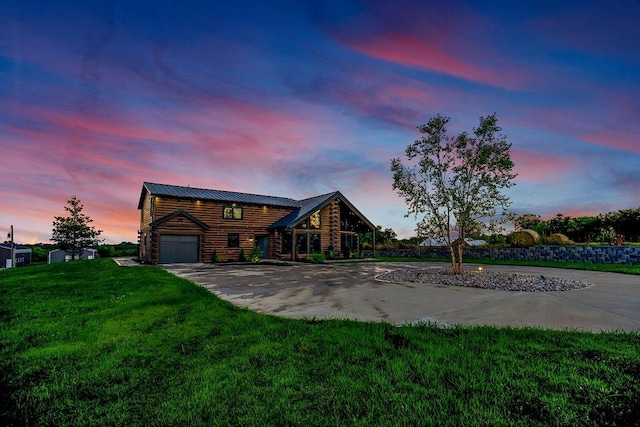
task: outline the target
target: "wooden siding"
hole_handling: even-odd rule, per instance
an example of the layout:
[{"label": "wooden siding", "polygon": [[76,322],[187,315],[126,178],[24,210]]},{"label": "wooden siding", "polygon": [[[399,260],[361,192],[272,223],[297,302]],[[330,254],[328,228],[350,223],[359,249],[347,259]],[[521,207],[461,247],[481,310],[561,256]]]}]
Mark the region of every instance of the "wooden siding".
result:
[{"label": "wooden siding", "polygon": [[149,225],[153,221],[152,204],[152,196],[147,192],[145,192],[145,196],[143,201],[143,205],[141,211],[141,220],[142,228]]},{"label": "wooden siding", "polygon": [[[162,197],[155,197],[153,221],[179,210],[183,210],[209,226],[209,230],[203,230],[196,224],[183,216],[179,215],[157,226],[157,233],[152,233],[154,238],[150,249],[152,262],[157,262],[158,256],[157,249],[158,241],[157,234],[197,234],[201,236],[201,245],[200,258],[201,262],[212,262],[214,249],[221,261],[238,260],[242,248],[247,257],[254,246],[256,237],[268,235],[268,227],[292,211],[292,208],[249,205],[243,205],[243,220],[223,219],[223,207],[230,205],[226,203]],[[240,248],[228,248],[228,233],[238,233],[240,238]],[[277,249],[276,237],[272,233],[269,237],[269,252],[268,257],[274,257]],[[142,217],[144,220],[146,205],[148,201],[145,197]]]},{"label": "wooden siding", "polygon": [[[242,249],[247,257],[256,243],[256,237],[268,236],[268,258],[276,258],[291,259],[292,254],[282,254],[282,231],[269,232],[267,228],[294,210],[294,208],[253,205],[238,205],[243,207],[243,216],[241,220],[223,219],[223,207],[234,206],[227,203],[208,200],[199,200],[171,197],[152,196],[145,191],[140,216],[140,258],[148,262],[158,262],[160,234],[198,235],[200,242],[200,252],[199,257],[201,262],[212,262],[214,250],[220,261],[237,261]],[[321,226],[319,231],[321,235],[321,251],[326,254],[332,245],[336,255],[341,257],[341,212],[346,207],[338,197],[322,208],[320,214]],[[150,224],[182,210],[208,226],[206,229],[184,215],[177,214],[154,226]],[[228,233],[238,233],[240,246],[236,248],[228,248]]]},{"label": "wooden siding", "polygon": [[329,229],[330,243],[333,247],[337,257],[339,257],[341,253],[340,228],[340,203],[338,199],[334,200],[328,205],[329,209]]},{"label": "wooden siding", "polygon": [[[311,234],[320,232],[321,236],[321,252],[325,254],[329,251],[329,246],[333,245],[335,254],[339,257],[340,251],[340,204],[338,200],[334,200],[321,209],[320,214],[321,225],[319,230],[295,230],[296,235],[303,233],[307,233]],[[279,232],[275,239],[274,252],[277,258],[290,260],[293,254],[289,253],[282,254],[282,236]],[[305,259],[308,254],[298,254],[299,259]]]},{"label": "wooden siding", "polygon": [[140,229],[139,258],[147,262],[152,262],[151,249],[151,240],[152,240],[150,223],[153,221],[152,210],[152,197],[146,190],[140,214]]}]

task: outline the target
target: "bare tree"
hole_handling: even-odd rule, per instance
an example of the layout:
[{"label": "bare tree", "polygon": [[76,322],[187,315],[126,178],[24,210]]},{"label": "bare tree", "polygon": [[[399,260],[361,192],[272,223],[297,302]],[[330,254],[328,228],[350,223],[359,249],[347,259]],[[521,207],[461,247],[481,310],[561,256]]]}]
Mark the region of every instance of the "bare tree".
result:
[{"label": "bare tree", "polygon": [[[507,143],[505,136],[496,134],[501,131],[495,114],[480,118],[479,127],[474,129],[472,135],[464,132],[456,136],[448,136],[446,126],[450,119],[439,114],[417,128],[423,136],[408,146],[405,153],[409,164],[403,164],[400,158],[393,158],[390,163],[393,174],[393,189],[404,198],[408,206],[407,215],[423,216],[417,225],[421,235],[445,239],[450,250],[452,269],[455,274],[462,274],[464,238],[469,234],[484,230],[496,232],[511,201],[500,190],[514,186],[516,175],[513,171],[514,164],[510,156],[511,144]],[[453,240],[452,233],[456,229],[459,238]],[[503,208],[499,218],[497,208]]]}]

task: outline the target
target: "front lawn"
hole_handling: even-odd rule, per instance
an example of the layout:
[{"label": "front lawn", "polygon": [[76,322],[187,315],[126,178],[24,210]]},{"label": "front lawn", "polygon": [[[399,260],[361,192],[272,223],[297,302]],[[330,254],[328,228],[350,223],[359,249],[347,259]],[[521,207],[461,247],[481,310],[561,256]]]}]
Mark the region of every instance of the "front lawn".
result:
[{"label": "front lawn", "polygon": [[325,321],[284,319],[234,307],[201,288],[155,267],[118,267],[109,259],[22,268],[0,272],[0,420],[3,425],[486,425],[638,425],[640,418],[640,335],[636,333],[591,333],[521,328],[406,326],[338,320]]}]

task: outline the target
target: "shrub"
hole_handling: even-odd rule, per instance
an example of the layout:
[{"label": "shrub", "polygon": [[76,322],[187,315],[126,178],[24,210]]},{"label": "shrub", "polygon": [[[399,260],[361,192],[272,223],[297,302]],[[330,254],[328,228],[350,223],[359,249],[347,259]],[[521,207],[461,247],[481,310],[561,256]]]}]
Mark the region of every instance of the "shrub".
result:
[{"label": "shrub", "polygon": [[394,244],[381,243],[377,243],[376,246],[376,250],[378,251],[382,251],[393,250],[397,249],[397,246],[393,245]]},{"label": "shrub", "polygon": [[350,259],[352,255],[352,250],[350,246],[348,245],[346,245],[345,248],[343,256],[344,256],[344,259]]},{"label": "shrub", "polygon": [[612,226],[606,226],[598,229],[593,239],[598,242],[608,244],[613,246],[618,245],[624,244],[624,236],[616,231]]},{"label": "shrub", "polygon": [[220,262],[219,257],[216,250],[214,250],[212,256],[212,261],[213,263],[217,263]]},{"label": "shrub", "polygon": [[114,246],[115,256],[137,256],[139,253],[139,245],[134,243],[128,242],[122,242]]},{"label": "shrub", "polygon": [[111,245],[101,245],[99,246],[98,247],[98,253],[101,258],[108,258],[116,256],[116,253],[115,248]]},{"label": "shrub", "polygon": [[525,229],[523,230],[517,231],[511,234],[509,238],[511,245],[517,247],[530,247],[540,243],[540,235],[536,231],[529,229]]},{"label": "shrub", "polygon": [[575,243],[565,235],[560,233],[550,234],[546,239],[546,244],[553,245],[571,245]]},{"label": "shrub", "polygon": [[493,234],[491,235],[483,235],[482,234],[481,239],[486,241],[488,245],[504,245],[508,244],[508,239],[506,235],[500,234]]},{"label": "shrub", "polygon": [[264,256],[264,252],[262,250],[259,246],[255,246],[252,250],[249,255],[249,258],[252,263],[258,263],[263,256]]},{"label": "shrub", "polygon": [[410,243],[400,242],[399,242],[397,246],[398,249],[405,249],[414,250],[418,250],[419,246],[420,245]]},{"label": "shrub", "polygon": [[621,234],[616,234],[616,236],[609,241],[610,245],[614,246],[623,245],[624,243],[624,236]]},{"label": "shrub", "polygon": [[244,252],[244,249],[241,249],[238,260],[240,262],[246,262],[246,256]]},{"label": "shrub", "polygon": [[307,257],[307,261],[313,263],[322,263],[324,262],[326,258],[324,254],[317,252],[311,252]]},{"label": "shrub", "polygon": [[333,245],[329,245],[327,253],[327,258],[331,260],[335,259],[336,257],[335,251]]},{"label": "shrub", "polygon": [[40,247],[34,246],[32,248],[32,262],[46,262],[48,259],[48,251]]}]

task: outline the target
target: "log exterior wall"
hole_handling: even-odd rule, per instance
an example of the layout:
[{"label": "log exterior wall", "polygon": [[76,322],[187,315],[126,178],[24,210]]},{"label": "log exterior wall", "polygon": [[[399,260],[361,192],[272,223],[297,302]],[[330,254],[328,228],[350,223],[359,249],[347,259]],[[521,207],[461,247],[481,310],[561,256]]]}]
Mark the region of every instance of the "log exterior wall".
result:
[{"label": "log exterior wall", "polygon": [[[316,230],[286,229],[272,230],[268,228],[298,208],[247,204],[232,204],[228,202],[153,195],[144,188],[140,204],[140,257],[144,262],[155,263],[159,261],[160,240],[162,235],[181,235],[198,236],[199,246],[198,262],[213,262],[214,250],[219,261],[237,261],[243,249],[246,258],[257,243],[257,239],[267,237],[268,241],[266,258],[292,259],[295,255],[295,249],[282,247],[283,233],[320,233],[320,248],[323,253],[327,253],[332,245],[336,257],[341,257],[341,209],[351,210],[338,197],[323,204],[320,210],[320,229]],[[242,207],[242,219],[223,219],[223,209],[231,206]],[[239,248],[228,247],[229,233],[237,233],[239,237]],[[300,253],[299,258],[304,258],[308,255]]]},{"label": "log exterior wall", "polygon": [[151,249],[152,247],[152,236],[150,224],[153,221],[152,204],[153,197],[147,192],[145,192],[142,207],[140,211],[141,219],[139,249],[139,257],[146,262],[152,262],[152,257]]},{"label": "log exterior wall", "polygon": [[[200,235],[200,262],[212,262],[214,249],[220,261],[227,261],[238,260],[242,249],[248,257],[256,242],[256,237],[269,235],[267,257],[274,258],[278,249],[274,233],[269,234],[268,227],[292,211],[292,208],[268,206],[242,205],[243,211],[243,219],[223,219],[223,208],[231,205],[227,203],[207,200],[202,201],[165,197],[150,197],[147,193],[141,211],[141,258],[149,262],[158,262],[159,236],[163,234],[182,235]],[[179,215],[152,228],[150,223],[180,210],[185,211],[210,227],[206,230],[186,217]],[[228,233],[239,233],[239,248],[228,248]],[[146,234],[147,245],[143,245]]]},{"label": "log exterior wall", "polygon": [[330,237],[329,242],[327,246],[332,245],[334,249],[336,256],[340,256],[341,252],[340,231],[340,202],[336,199],[331,202],[327,207],[328,213],[328,234]]}]

